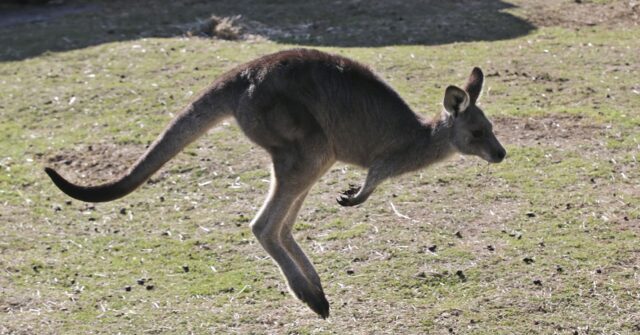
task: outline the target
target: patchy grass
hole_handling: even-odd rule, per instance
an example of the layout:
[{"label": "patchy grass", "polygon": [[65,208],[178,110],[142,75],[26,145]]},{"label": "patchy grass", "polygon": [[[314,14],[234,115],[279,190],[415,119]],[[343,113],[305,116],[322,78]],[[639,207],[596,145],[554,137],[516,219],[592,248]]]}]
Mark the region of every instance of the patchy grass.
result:
[{"label": "patchy grass", "polygon": [[[640,205],[638,157],[640,125],[639,99],[640,29],[631,18],[638,8],[620,1],[561,2],[546,13],[539,3],[464,1],[454,5],[421,4],[450,19],[472,15],[460,10],[467,4],[486,17],[488,23],[470,23],[477,33],[429,26],[435,37],[424,39],[423,15],[399,5],[389,14],[393,2],[345,2],[332,6],[311,2],[294,8],[309,21],[299,19],[288,2],[267,5],[243,1],[226,5],[195,1],[183,8],[170,2],[137,2],[124,12],[105,2],[68,2],[96,6],[87,14],[73,14],[36,23],[0,26],[0,43],[11,46],[2,52],[0,66],[0,171],[0,333],[21,334],[98,333],[431,333],[435,334],[636,333],[640,327],[638,280]],[[313,189],[296,225],[296,236],[316,264],[332,307],[332,317],[324,322],[288,294],[278,270],[249,232],[248,225],[268,190],[268,158],[231,124],[221,124],[167,165],[142,188],[121,201],[90,205],[66,198],[46,179],[41,167],[52,164],[74,179],[90,184],[108,180],[130,165],[188,99],[228,68],[264,54],[301,45],[343,54],[370,65],[422,114],[436,114],[446,85],[463,83],[472,67],[481,65],[488,77],[482,102],[510,156],[500,165],[487,165],[474,157],[459,158],[384,184],[363,206],[342,209],[334,200],[336,193],[363,179],[365,172],[338,163]],[[183,36],[190,27],[209,16],[230,17],[239,13],[258,38],[233,41]],[[599,9],[599,22],[577,14]],[[491,28],[500,23],[513,28],[514,35]],[[372,42],[364,32],[370,28],[382,33]],[[561,10],[572,15],[559,19],[554,13]]]}]

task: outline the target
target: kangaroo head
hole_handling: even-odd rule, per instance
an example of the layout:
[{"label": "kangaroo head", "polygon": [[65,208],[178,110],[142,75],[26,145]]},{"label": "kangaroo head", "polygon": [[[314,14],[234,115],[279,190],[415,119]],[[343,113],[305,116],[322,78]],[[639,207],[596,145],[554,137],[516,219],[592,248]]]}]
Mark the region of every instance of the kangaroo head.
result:
[{"label": "kangaroo head", "polygon": [[478,156],[491,163],[498,163],[502,161],[506,155],[506,151],[497,139],[493,131],[491,122],[487,119],[483,112],[476,104],[482,89],[484,76],[481,70],[476,67],[473,70],[464,89],[454,86],[447,87],[443,103],[448,117],[452,119],[451,143],[460,153]]}]

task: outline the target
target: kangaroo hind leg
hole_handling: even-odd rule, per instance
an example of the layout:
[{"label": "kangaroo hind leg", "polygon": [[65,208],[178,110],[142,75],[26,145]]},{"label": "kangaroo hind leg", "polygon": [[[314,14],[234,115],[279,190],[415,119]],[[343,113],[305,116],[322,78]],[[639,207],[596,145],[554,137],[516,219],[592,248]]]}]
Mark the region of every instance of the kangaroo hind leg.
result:
[{"label": "kangaroo hind leg", "polygon": [[319,278],[315,270],[302,251],[297,245],[290,234],[293,222],[305,195],[318,178],[327,170],[331,163],[325,150],[321,153],[316,150],[312,155],[293,149],[285,152],[272,153],[273,163],[273,178],[270,192],[262,208],[254,219],[251,224],[253,232],[261,244],[278,265],[286,279],[291,292],[299,299],[306,303],[312,310],[324,318],[329,317],[329,304],[320,285]]},{"label": "kangaroo hind leg", "polygon": [[307,191],[296,199],[286,218],[282,228],[280,236],[284,246],[297,264],[300,267],[307,278],[312,284],[322,290],[322,286],[321,281],[313,265],[297,242],[293,237],[292,231],[298,214],[308,193]]}]

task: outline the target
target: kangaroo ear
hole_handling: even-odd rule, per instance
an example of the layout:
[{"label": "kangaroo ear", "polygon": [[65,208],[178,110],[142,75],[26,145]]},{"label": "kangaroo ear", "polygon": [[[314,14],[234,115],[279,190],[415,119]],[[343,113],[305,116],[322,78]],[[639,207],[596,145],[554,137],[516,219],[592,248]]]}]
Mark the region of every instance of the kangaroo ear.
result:
[{"label": "kangaroo ear", "polygon": [[467,82],[465,86],[465,90],[469,95],[471,104],[475,104],[479,97],[482,90],[483,85],[484,77],[483,73],[479,67],[475,67],[472,71]]},{"label": "kangaroo ear", "polygon": [[453,115],[453,117],[457,117],[466,110],[469,105],[470,97],[465,91],[458,87],[454,86],[448,86],[446,89],[443,103],[444,107],[449,114]]}]

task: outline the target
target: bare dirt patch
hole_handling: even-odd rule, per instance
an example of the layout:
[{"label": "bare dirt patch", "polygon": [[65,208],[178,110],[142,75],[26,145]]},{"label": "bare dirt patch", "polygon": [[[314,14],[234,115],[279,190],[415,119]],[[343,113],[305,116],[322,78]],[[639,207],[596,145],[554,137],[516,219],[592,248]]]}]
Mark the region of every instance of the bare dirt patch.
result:
[{"label": "bare dirt patch", "polygon": [[611,26],[637,26],[640,22],[640,2],[636,1],[623,1],[619,0],[605,1],[574,0],[569,1],[544,0],[542,1],[522,1],[520,5],[525,11],[527,20],[540,27],[558,26],[567,27],[584,27],[600,25]]},{"label": "bare dirt patch", "polygon": [[612,134],[608,125],[594,123],[585,117],[578,115],[547,115],[549,116],[518,118],[508,117],[495,118],[494,125],[498,137],[508,144],[520,147],[531,147],[542,146],[558,148],[572,148],[583,147],[593,152],[606,150],[606,146],[603,140]]},{"label": "bare dirt patch", "polygon": [[135,161],[141,154],[143,149],[138,146],[130,145],[122,145],[110,143],[98,143],[85,146],[79,146],[58,152],[46,158],[46,164],[54,168],[72,180],[87,179],[97,182],[110,180],[124,173]]}]

